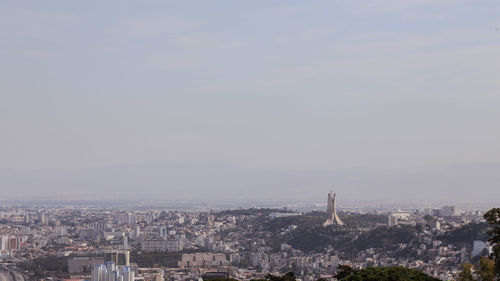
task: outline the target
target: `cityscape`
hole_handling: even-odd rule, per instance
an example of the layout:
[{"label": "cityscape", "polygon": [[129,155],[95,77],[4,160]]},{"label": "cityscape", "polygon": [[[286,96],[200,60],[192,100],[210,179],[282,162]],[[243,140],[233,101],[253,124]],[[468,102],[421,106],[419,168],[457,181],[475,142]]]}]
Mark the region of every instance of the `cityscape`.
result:
[{"label": "cityscape", "polygon": [[462,263],[476,263],[481,258],[489,257],[494,251],[487,232],[488,224],[483,217],[483,210],[459,210],[454,206],[405,210],[350,210],[337,207],[336,194],[328,193],[323,210],[300,211],[287,208],[244,208],[217,210],[182,211],[161,209],[140,210],[75,206],[35,208],[18,206],[5,206],[0,209],[1,257],[3,264],[0,276],[4,281],[54,280],[126,281],[137,280],[167,281],[230,278],[241,280],[263,279],[269,274],[278,275],[293,271],[299,280],[311,281],[320,279],[334,280],[339,265],[347,265],[355,269],[374,267],[402,266],[419,270],[440,280],[459,280]]},{"label": "cityscape", "polygon": [[85,0],[0,0],[0,281],[500,281],[500,0],[187,0]]}]

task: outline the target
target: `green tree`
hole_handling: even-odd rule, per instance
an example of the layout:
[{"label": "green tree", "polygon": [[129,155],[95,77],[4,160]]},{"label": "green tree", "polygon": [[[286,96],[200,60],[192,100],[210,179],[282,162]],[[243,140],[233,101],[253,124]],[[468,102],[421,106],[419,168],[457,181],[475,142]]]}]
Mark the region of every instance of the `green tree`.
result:
[{"label": "green tree", "polygon": [[296,279],[296,278],[293,272],[289,272],[281,276],[277,276],[270,274],[269,273],[266,277],[266,280],[273,281],[295,281]]},{"label": "green tree", "polygon": [[432,222],[434,219],[434,217],[430,215],[425,215],[424,218],[424,220],[428,223]]},{"label": "green tree", "polygon": [[500,277],[500,208],[493,208],[484,214],[484,218],[493,228],[487,232],[492,237],[488,241],[494,244],[492,257],[494,260],[495,267],[495,271],[496,275]]},{"label": "green tree", "polygon": [[439,281],[439,280],[424,273],[420,271],[399,266],[392,267],[376,267],[366,268],[361,270],[357,270],[353,273],[348,276],[339,280],[343,281]]},{"label": "green tree", "polygon": [[353,268],[347,265],[341,265],[339,264],[337,268],[337,273],[334,277],[338,280],[340,280],[349,276],[356,272]]},{"label": "green tree", "polygon": [[472,269],[471,271],[472,265],[469,263],[463,263],[461,266],[461,271],[459,275],[459,281],[474,281],[474,280],[472,273]]},{"label": "green tree", "polygon": [[481,281],[494,281],[495,277],[495,265],[494,261],[488,258],[486,258],[482,257],[479,262],[479,275],[481,279]]}]

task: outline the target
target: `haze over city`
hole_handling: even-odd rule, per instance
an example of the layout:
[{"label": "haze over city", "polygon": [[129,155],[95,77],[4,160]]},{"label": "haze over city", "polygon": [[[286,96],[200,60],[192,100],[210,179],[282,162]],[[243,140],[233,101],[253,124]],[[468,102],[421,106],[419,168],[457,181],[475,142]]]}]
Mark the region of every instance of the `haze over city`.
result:
[{"label": "haze over city", "polygon": [[122,1],[79,2],[67,1],[33,2],[5,1],[0,6],[0,191],[4,198],[34,198],[104,200],[117,199],[270,200],[324,200],[324,195],[332,189],[338,193],[340,206],[344,200],[400,201],[426,203],[431,201],[498,203],[500,172],[500,109],[500,47],[500,6],[497,1],[366,1],[362,4],[350,1],[254,1],[186,2],[142,1],[121,5]]},{"label": "haze over city", "polygon": [[500,281],[500,2],[496,0],[421,0],[215,1],[122,0],[96,1],[27,1],[0,1],[0,281]]}]

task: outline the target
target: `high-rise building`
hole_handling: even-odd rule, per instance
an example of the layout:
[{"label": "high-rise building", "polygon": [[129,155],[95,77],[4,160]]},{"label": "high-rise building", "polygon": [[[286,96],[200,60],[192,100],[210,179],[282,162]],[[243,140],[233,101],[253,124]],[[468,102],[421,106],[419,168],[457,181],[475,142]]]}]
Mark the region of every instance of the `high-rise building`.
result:
[{"label": "high-rise building", "polygon": [[179,266],[183,268],[201,268],[199,267],[208,268],[216,268],[222,266],[227,266],[231,264],[227,259],[225,254],[221,253],[195,253],[193,254],[183,254],[179,262]]},{"label": "high-rise building", "polygon": [[126,250],[109,250],[105,252],[104,258],[105,262],[112,262],[117,265],[122,266],[129,266],[130,264],[130,251]]},{"label": "high-rise building", "polygon": [[[3,236],[6,237],[7,242],[6,240],[6,247],[3,249],[14,250],[18,250],[20,247],[20,239],[16,237]],[[2,238],[2,246],[3,247],[5,246],[3,245],[5,242],[4,243],[4,238]]]},{"label": "high-rise building", "polygon": [[136,237],[139,237],[141,234],[141,229],[139,225],[137,225],[136,228]]},{"label": "high-rise building", "polygon": [[449,217],[456,216],[457,214],[457,212],[455,206],[444,206],[439,209],[439,216],[444,217]]},{"label": "high-rise building", "polygon": [[3,236],[0,236],[0,250],[6,250],[8,249],[9,241],[8,243],[9,237],[5,235],[1,235]]},{"label": "high-rise building", "polygon": [[333,193],[333,199],[332,197],[332,193],[328,193],[327,208],[327,220],[324,224],[325,227],[331,225],[340,225],[340,226],[344,225],[343,221],[340,219],[336,212],[336,193]]},{"label": "high-rise building", "polygon": [[135,277],[134,271],[128,266],[120,267],[122,266],[117,266],[112,262],[106,262],[105,264],[97,265],[92,269],[91,277],[91,281],[134,281]]},{"label": "high-rise building", "polygon": [[404,221],[408,220],[411,216],[411,212],[405,211],[403,211],[399,209],[398,211],[394,211],[389,214],[388,217],[388,225],[389,227],[397,225],[401,222],[399,221]]},{"label": "high-rise building", "polygon": [[95,265],[91,273],[91,281],[104,281],[106,276],[105,277],[107,270],[105,263],[100,265]]},{"label": "high-rise building", "polygon": [[72,257],[68,259],[67,267],[68,265],[68,273],[74,274],[75,273],[90,273],[94,267],[94,266],[103,264],[104,263],[104,259],[100,257]]},{"label": "high-rise building", "polygon": [[109,226],[108,227],[108,223],[104,222],[97,222],[92,224],[93,229],[94,229],[100,233],[104,233]]},{"label": "high-rise building", "polygon": [[184,246],[184,238],[181,234],[179,236],[173,239],[148,239],[141,242],[141,249],[146,252],[151,252],[155,251],[164,252],[178,252],[183,250]]},{"label": "high-rise building", "polygon": [[125,235],[123,237],[123,250],[127,250],[129,249],[128,242],[128,237],[129,236]]},{"label": "high-rise building", "polygon": [[391,214],[389,214],[388,217],[388,227],[392,227],[393,226],[398,225],[398,217],[394,216]]},{"label": "high-rise building", "polygon": [[162,238],[166,236],[167,236],[168,232],[167,234],[167,227],[165,226],[161,226],[161,228],[160,226],[158,230],[159,234],[159,237]]}]

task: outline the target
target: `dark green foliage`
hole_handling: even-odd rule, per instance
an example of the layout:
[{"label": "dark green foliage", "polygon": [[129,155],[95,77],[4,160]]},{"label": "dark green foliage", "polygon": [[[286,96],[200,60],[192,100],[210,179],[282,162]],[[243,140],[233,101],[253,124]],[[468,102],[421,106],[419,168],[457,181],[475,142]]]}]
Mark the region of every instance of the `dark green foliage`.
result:
[{"label": "dark green foliage", "polygon": [[420,271],[398,266],[396,267],[374,267],[358,270],[346,277],[339,280],[343,281],[438,281],[439,279],[434,278]]},{"label": "dark green foliage", "polygon": [[478,271],[478,275],[480,276],[481,280],[482,281],[494,281],[495,277],[495,266],[494,261],[488,258],[481,257],[479,262]]},{"label": "dark green foliage", "polygon": [[354,269],[347,265],[338,265],[337,269],[337,273],[334,277],[339,280],[348,277],[356,272]]},{"label": "dark green foliage", "polygon": [[[371,214],[343,213],[340,215],[346,224],[346,227],[332,226],[326,227],[322,226],[326,219],[326,213],[322,212],[312,212],[301,215],[277,218],[273,219],[269,218],[260,218],[260,220],[253,223],[260,226],[260,230],[273,232],[270,245],[275,251],[279,249],[280,244],[284,242],[289,244],[293,247],[307,252],[321,250],[331,245],[338,247],[344,247],[345,243],[354,237],[350,230],[359,227],[364,227],[373,226],[386,221],[386,216]],[[287,231],[290,225],[298,226],[295,230]],[[286,235],[281,235],[284,230]]]},{"label": "dark green foliage", "polygon": [[286,236],[285,241],[293,247],[307,252],[311,251],[320,250],[329,246],[330,245],[335,243],[334,237],[335,236],[329,233],[325,233],[326,231],[319,229],[305,229],[301,231],[295,231],[291,233]]},{"label": "dark green foliage", "polygon": [[[250,279],[250,281],[295,281],[296,279],[295,275],[293,272],[289,272],[281,276],[271,275],[273,274],[268,274],[265,279]],[[322,278],[320,278],[316,280],[319,281],[326,281],[326,279]]]},{"label": "dark green foliage", "polygon": [[472,265],[469,263],[465,263],[461,265],[461,271],[458,278],[459,281],[474,281],[474,279],[472,273],[472,269],[471,271]]},{"label": "dark green foliage", "polygon": [[489,227],[489,225],[485,223],[471,223],[458,228],[453,230],[449,232],[437,237],[437,239],[442,241],[447,244],[452,244],[458,246],[466,246],[471,245],[472,241],[477,240],[486,241],[488,238],[487,230]]},{"label": "dark green foliage", "polygon": [[147,252],[149,253],[141,252],[143,253],[137,252],[133,252],[135,253],[131,253],[131,262],[137,263],[139,267],[152,267],[156,266],[177,267],[179,262],[181,253],[154,252]]},{"label": "dark green foliage", "polygon": [[500,277],[500,208],[494,208],[484,214],[484,217],[491,226],[493,226],[493,229],[489,230],[488,233],[491,237],[488,241],[494,244],[492,257],[495,262],[495,271],[496,275]]},{"label": "dark green foliage", "polygon": [[415,238],[416,229],[412,227],[408,226],[401,226],[399,227],[379,227],[371,231],[364,233],[357,239],[346,244],[346,248],[351,250],[360,251],[371,248],[382,248],[388,250],[394,250],[397,246],[398,243],[403,243],[407,244]]},{"label": "dark green foliage", "polygon": [[28,262],[18,264],[20,268],[33,274],[35,278],[40,278],[45,277],[51,275],[62,277],[66,276],[68,270],[67,265],[69,257],[67,256],[60,257],[54,256],[47,256],[43,257],[36,258]]},{"label": "dark green foliage", "polygon": [[[296,225],[300,229],[311,229],[324,228],[323,224],[326,220],[326,213],[316,211],[301,215],[277,218],[273,219],[269,218],[263,222],[262,221],[263,230],[270,231],[275,231],[286,228],[291,225]],[[386,223],[387,219],[386,215],[350,213],[345,212],[339,214],[339,215],[348,228],[369,227],[375,226],[379,223]],[[326,228],[332,228],[331,226]]]},{"label": "dark green foliage", "polygon": [[367,214],[347,213],[340,213],[340,215],[343,221],[347,226],[352,227],[372,227],[377,225],[375,224],[386,224],[387,222],[387,217],[386,215],[376,214]]},{"label": "dark green foliage", "polygon": [[312,212],[306,214],[294,216],[275,218],[274,219],[268,218],[264,221],[262,225],[264,230],[273,232],[288,228],[291,225],[296,225],[300,229],[311,229],[316,228],[322,225],[326,219],[326,214],[322,212]]},{"label": "dark green foliage", "polygon": [[270,274],[269,273],[266,277],[266,280],[271,281],[295,281],[296,279],[296,278],[293,272],[289,272],[281,276],[277,276]]}]

